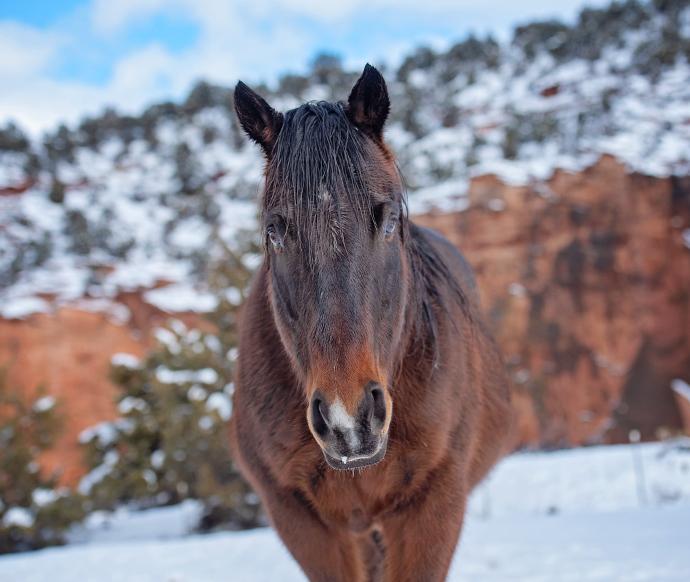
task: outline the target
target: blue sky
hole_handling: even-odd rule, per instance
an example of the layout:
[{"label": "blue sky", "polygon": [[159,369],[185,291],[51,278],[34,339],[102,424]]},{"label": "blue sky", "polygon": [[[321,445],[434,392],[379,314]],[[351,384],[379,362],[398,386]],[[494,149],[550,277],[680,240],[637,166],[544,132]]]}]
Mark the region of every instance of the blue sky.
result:
[{"label": "blue sky", "polygon": [[607,0],[350,0],[0,0],[0,120],[11,118],[30,131],[38,132],[62,121],[73,123],[86,113],[96,113],[109,104],[125,111],[135,112],[154,101],[166,98],[180,99],[199,78],[232,85],[239,77],[249,82],[261,80],[272,81],[282,72],[304,70],[315,54],[324,51],[340,54],[348,66],[361,67],[366,61],[396,63],[411,49],[421,44],[443,47],[471,32],[508,38],[513,25],[551,16],[571,21],[583,5],[603,5]]}]

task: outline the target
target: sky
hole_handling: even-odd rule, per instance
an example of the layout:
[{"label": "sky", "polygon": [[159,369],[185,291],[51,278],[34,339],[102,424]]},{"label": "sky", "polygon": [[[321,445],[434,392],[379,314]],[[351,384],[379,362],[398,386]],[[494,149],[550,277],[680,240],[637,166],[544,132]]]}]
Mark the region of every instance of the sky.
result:
[{"label": "sky", "polygon": [[0,0],[0,121],[15,120],[23,129],[36,135],[63,122],[73,124],[86,114],[96,114],[108,105],[132,114],[159,100],[181,99],[200,78],[231,86],[240,78],[247,82],[272,82],[282,73],[304,71],[318,52],[338,53],[348,67],[359,68],[367,62],[397,64],[410,50],[422,44],[442,48],[472,33],[483,35],[490,32],[500,39],[508,39],[515,24],[553,17],[572,22],[581,7],[607,4],[605,0],[276,0]]}]

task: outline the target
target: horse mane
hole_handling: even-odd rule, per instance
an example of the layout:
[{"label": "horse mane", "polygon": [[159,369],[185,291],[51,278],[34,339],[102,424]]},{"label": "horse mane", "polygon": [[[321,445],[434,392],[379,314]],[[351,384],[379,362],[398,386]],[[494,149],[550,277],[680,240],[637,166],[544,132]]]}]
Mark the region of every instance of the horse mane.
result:
[{"label": "horse mane", "polygon": [[[405,245],[410,261],[416,306],[414,320],[417,329],[426,330],[433,358],[432,370],[439,364],[440,354],[438,338],[439,328],[438,317],[449,315],[450,301],[459,305],[466,319],[472,319],[471,309],[464,290],[436,248],[430,243],[421,229],[406,217],[405,220],[409,235]],[[424,342],[424,334],[413,333],[413,341]],[[453,317],[447,317],[454,327],[458,331]],[[441,291],[447,285],[449,293],[445,294]]]},{"label": "horse mane", "polygon": [[[399,168],[395,165],[399,188],[373,178],[368,140],[349,120],[345,104],[319,101],[306,103],[285,113],[283,124],[267,167],[262,213],[264,218],[277,208],[296,238],[300,249],[307,254],[311,264],[315,263],[315,258],[326,253],[346,252],[344,233],[348,221],[375,226],[375,206],[383,202],[399,202],[401,209],[400,218],[404,250],[408,256],[412,278],[412,294],[417,304],[413,306],[413,324],[417,330],[427,330],[427,334],[414,334],[421,341],[426,335],[431,344],[434,366],[438,361],[438,317],[449,313],[449,299],[460,305],[466,315],[470,313],[466,294],[435,246],[431,244],[420,228],[410,221],[405,183]],[[451,293],[443,293],[443,289],[449,289]]]}]

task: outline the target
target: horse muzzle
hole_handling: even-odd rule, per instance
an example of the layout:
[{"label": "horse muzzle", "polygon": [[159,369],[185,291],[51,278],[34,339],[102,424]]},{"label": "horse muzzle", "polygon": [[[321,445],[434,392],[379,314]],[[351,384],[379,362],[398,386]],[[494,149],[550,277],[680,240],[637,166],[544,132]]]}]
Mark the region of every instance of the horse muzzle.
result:
[{"label": "horse muzzle", "polygon": [[363,468],[380,462],[386,455],[388,431],[392,410],[391,398],[377,382],[370,382],[364,387],[363,394],[354,411],[350,412],[338,397],[329,401],[322,390],[315,390],[308,408],[308,420],[310,429],[321,448],[327,462],[332,468],[341,470]]}]

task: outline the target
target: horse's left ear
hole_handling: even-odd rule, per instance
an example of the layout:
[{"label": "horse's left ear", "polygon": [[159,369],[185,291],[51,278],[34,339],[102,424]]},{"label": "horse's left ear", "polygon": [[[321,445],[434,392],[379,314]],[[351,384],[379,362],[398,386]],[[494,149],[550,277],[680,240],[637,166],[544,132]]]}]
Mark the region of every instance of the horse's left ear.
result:
[{"label": "horse's left ear", "polygon": [[378,140],[382,140],[383,127],[390,109],[390,102],[386,85],[384,78],[377,69],[366,63],[363,73],[354,86],[348,99],[347,113],[350,121],[373,138]]},{"label": "horse's left ear", "polygon": [[275,110],[259,95],[240,80],[236,86],[234,93],[234,102],[237,115],[242,127],[249,137],[262,147],[267,157],[270,157],[274,146],[283,123],[283,115]]}]

